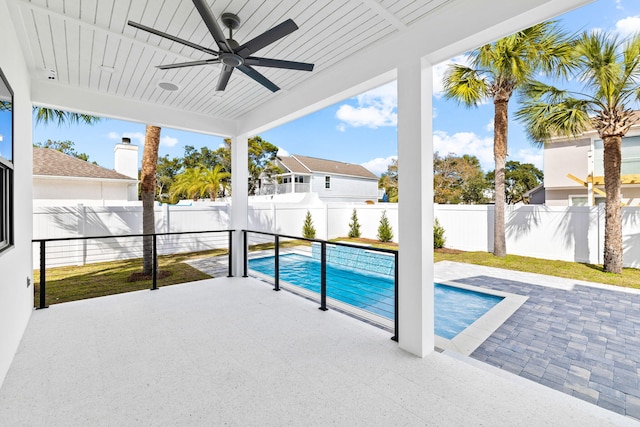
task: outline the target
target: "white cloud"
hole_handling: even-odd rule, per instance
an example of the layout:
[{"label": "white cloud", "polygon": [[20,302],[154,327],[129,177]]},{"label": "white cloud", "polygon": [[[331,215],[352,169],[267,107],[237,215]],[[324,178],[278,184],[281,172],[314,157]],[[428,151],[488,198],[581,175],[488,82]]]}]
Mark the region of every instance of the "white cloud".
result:
[{"label": "white cloud", "polygon": [[178,144],[178,139],[167,135],[168,136],[161,136],[160,143],[161,145],[169,147],[172,147]]},{"label": "white cloud", "polygon": [[616,0],[616,9],[620,10],[624,10],[624,7],[622,5],[622,0]]},{"label": "white cloud", "polygon": [[443,96],[443,78],[446,71],[449,65],[454,64],[461,64],[466,66],[470,65],[469,57],[466,55],[460,55],[438,64],[433,67],[433,96],[439,99]]},{"label": "white cloud", "polygon": [[452,153],[458,156],[466,154],[476,156],[479,160],[483,170],[486,172],[494,169],[495,166],[493,154],[493,137],[481,137],[472,132],[460,132],[450,135],[446,132],[442,131],[435,131],[433,135],[434,150],[443,156]]},{"label": "white cloud", "polygon": [[379,176],[383,173],[387,171],[389,164],[398,157],[394,155],[395,156],[391,156],[384,158],[376,158],[362,164],[361,165],[373,173]]},{"label": "white cloud", "polygon": [[616,26],[615,31],[622,37],[628,37],[640,31],[640,16],[630,16],[620,20],[616,22]]},{"label": "white cloud", "polygon": [[530,163],[537,167],[538,169],[543,170],[543,158],[542,149],[535,148],[531,148],[527,148],[519,149],[515,155],[511,156],[509,160],[513,160],[518,161],[521,163]]},{"label": "white cloud", "polygon": [[290,153],[288,151],[281,147],[278,147],[277,156],[284,157],[289,157],[290,155]]},{"label": "white cloud", "polygon": [[336,117],[342,122],[337,127],[338,130],[344,132],[348,126],[355,127],[368,127],[374,129],[385,126],[397,126],[397,92],[395,81],[367,92],[356,97],[357,106],[346,104],[341,105],[336,113]]},{"label": "white cloud", "polygon": [[131,138],[132,142],[136,143],[140,146],[144,146],[145,134],[140,132],[126,132],[121,134],[117,132],[112,131],[107,134],[108,139],[121,140],[121,138],[126,137]]},{"label": "white cloud", "polygon": [[492,132],[494,131],[494,118],[490,118],[492,119],[487,123],[486,128],[487,131]]}]

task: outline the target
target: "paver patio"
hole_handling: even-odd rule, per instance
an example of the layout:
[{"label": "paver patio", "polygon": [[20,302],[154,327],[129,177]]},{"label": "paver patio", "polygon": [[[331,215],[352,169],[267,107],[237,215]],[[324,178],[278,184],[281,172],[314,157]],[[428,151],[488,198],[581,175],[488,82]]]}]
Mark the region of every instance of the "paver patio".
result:
[{"label": "paver patio", "polygon": [[527,296],[528,300],[473,353],[471,357],[605,408],[631,417],[640,418],[640,291],[553,277],[450,262],[436,263],[436,276],[460,283]]}]

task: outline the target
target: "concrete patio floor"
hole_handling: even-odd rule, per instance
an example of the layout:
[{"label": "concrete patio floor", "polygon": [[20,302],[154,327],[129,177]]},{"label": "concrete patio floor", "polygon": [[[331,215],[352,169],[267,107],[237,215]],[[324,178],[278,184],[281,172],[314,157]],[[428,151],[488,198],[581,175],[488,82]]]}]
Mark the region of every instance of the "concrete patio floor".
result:
[{"label": "concrete patio floor", "polygon": [[335,311],[321,312],[315,303],[284,291],[275,293],[267,284],[253,279],[223,278],[62,304],[34,312],[10,370],[0,391],[0,425],[329,425],[564,425],[636,425],[636,421],[512,374],[462,356],[434,353],[421,360],[399,349],[389,333]]}]

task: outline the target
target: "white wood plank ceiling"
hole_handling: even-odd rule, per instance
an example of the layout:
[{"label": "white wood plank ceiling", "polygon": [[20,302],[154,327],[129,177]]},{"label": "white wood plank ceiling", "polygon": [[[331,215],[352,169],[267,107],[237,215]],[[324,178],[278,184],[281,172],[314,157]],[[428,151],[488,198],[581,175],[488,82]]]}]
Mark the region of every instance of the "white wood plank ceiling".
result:
[{"label": "white wood plank ceiling", "polygon": [[[289,18],[295,21],[300,29],[257,52],[258,56],[314,63],[313,73],[260,67],[255,68],[282,88],[280,92],[273,93],[236,70],[224,92],[214,92],[221,66],[208,65],[162,71],[156,65],[212,58],[208,54],[128,26],[128,19],[206,47],[218,49],[191,0],[15,0],[22,18],[32,75],[46,82],[52,69],[57,77],[50,84],[65,85],[83,90],[226,119],[235,119],[275,97],[292,90],[298,85],[372,44],[395,33],[404,31],[449,0],[333,0],[317,1],[277,0],[209,0],[208,4],[216,18],[224,12],[236,13],[243,22],[232,36],[242,44]],[[176,91],[163,90],[157,84],[161,82],[172,82],[180,88]]]}]

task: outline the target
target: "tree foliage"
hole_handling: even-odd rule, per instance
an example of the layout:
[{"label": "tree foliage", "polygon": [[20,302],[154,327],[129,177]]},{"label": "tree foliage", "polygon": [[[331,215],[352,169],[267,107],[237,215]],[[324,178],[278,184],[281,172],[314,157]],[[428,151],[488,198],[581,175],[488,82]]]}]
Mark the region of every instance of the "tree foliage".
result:
[{"label": "tree foliage", "polygon": [[353,238],[358,238],[361,236],[360,225],[359,220],[358,222],[357,212],[355,208],[354,207],[351,218],[351,222],[349,224],[349,228],[348,237]]},{"label": "tree foliage", "polygon": [[573,40],[558,29],[555,22],[548,21],[538,24],[475,49],[467,54],[470,64],[451,64],[445,73],[443,81],[445,97],[454,100],[467,107],[477,107],[483,100],[490,99],[494,104],[494,141],[495,175],[494,255],[504,257],[506,253],[505,222],[504,218],[505,202],[505,165],[507,153],[508,119],[508,104],[512,95],[537,77],[539,73],[564,76],[571,70],[573,55]]},{"label": "tree foliage", "polygon": [[226,172],[222,172],[222,167],[216,164],[212,169],[208,169],[201,167],[188,168],[176,176],[172,186],[171,201],[175,202],[183,197],[195,199],[208,195],[212,201],[215,201],[225,185],[224,179],[229,178],[230,174]]},{"label": "tree foliage", "polygon": [[388,202],[397,203],[398,201],[398,159],[393,159],[391,163],[388,165],[387,172],[383,173],[379,179],[378,184],[378,188],[381,188],[385,190],[386,197]]},{"label": "tree foliage", "polygon": [[[69,140],[61,141],[52,140],[48,139],[47,141],[34,143],[33,146],[35,147],[52,149],[73,157],[86,161],[89,161],[89,156],[85,153],[78,153],[75,149],[75,142]],[[97,165],[96,161],[92,162],[92,163]]]},{"label": "tree foliage", "polygon": [[379,241],[384,242],[388,242],[392,241],[393,237],[393,231],[386,214],[386,210],[382,213],[381,217],[377,235]]},{"label": "tree foliage", "polygon": [[35,124],[37,125],[41,123],[46,124],[55,123],[59,126],[63,125],[78,124],[87,124],[92,125],[97,123],[103,119],[100,117],[94,116],[87,114],[77,113],[43,107],[33,106],[33,113],[35,117]]},{"label": "tree foliage", "polygon": [[307,211],[304,222],[302,232],[303,237],[311,239],[314,239],[316,235],[316,230],[313,224],[313,222],[311,214],[309,210],[307,210]]},{"label": "tree foliage", "polygon": [[434,220],[433,230],[434,248],[434,249],[443,248],[445,244],[445,236],[444,238],[445,231],[444,229],[439,222],[439,221],[436,217]]},{"label": "tree foliage", "polygon": [[553,136],[561,135],[573,137],[594,128],[603,141],[604,148],[603,157],[605,180],[606,203],[605,210],[604,271],[622,274],[622,222],[620,202],[621,174],[621,140],[638,119],[632,109],[640,100],[640,32],[624,41],[604,32],[582,33],[572,52],[572,77],[584,85],[580,92],[566,90],[538,81],[530,82],[524,87],[522,107],[515,115],[524,124],[530,138],[538,144],[550,143]]},{"label": "tree foliage", "polygon": [[[530,163],[521,163],[517,161],[507,161],[505,169],[505,199],[508,204],[514,204],[522,202],[526,204],[530,203],[525,196],[525,193],[533,189],[542,183],[543,179],[543,172]],[[487,175],[487,180],[494,180],[495,171],[490,171]]]},{"label": "tree foliage", "polygon": [[486,180],[477,157],[469,155],[457,156],[451,153],[441,157],[437,151],[433,157],[434,180],[434,202],[442,204],[480,204],[487,203],[488,200],[485,194],[491,184]]}]

